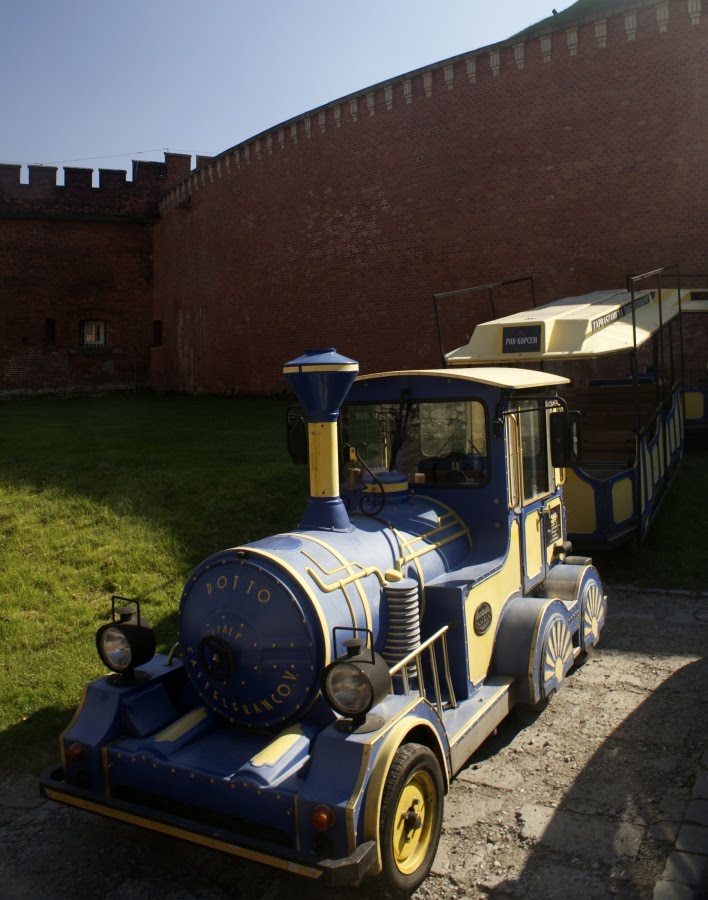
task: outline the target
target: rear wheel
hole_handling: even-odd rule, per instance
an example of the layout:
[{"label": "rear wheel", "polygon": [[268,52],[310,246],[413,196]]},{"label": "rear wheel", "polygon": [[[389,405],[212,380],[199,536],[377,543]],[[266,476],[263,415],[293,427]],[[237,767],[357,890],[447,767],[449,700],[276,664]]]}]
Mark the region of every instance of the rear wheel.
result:
[{"label": "rear wheel", "polygon": [[435,755],[426,746],[410,743],[398,748],[389,770],[383,792],[380,823],[380,836],[384,879],[389,889],[396,895],[412,893],[428,875],[436,853],[442,828],[444,783],[439,763]]},{"label": "rear wheel", "polygon": [[555,612],[547,622],[543,634],[540,660],[539,679],[540,698],[534,704],[518,704],[515,709],[517,718],[522,725],[531,724],[548,705],[552,698],[562,687],[566,675],[573,663],[572,637],[566,619],[561,615]]},{"label": "rear wheel", "polygon": [[587,573],[580,590],[581,610],[580,648],[586,655],[599,641],[601,632],[605,622],[607,613],[607,601],[599,577],[593,568]]},{"label": "rear wheel", "polygon": [[562,687],[566,675],[573,662],[572,637],[566,620],[561,615],[556,615],[550,621],[545,631],[541,669],[541,689],[543,698],[548,699]]}]

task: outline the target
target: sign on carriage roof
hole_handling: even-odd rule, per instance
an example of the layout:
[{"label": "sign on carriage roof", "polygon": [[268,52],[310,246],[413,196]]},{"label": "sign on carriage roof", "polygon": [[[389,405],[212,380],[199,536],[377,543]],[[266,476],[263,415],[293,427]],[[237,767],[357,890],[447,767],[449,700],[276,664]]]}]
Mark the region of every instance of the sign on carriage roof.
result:
[{"label": "sign on carriage roof", "polygon": [[594,333],[620,319],[624,318],[632,313],[632,309],[637,310],[651,302],[653,296],[651,292],[635,298],[634,302],[631,301],[599,317],[591,322],[591,328]]},{"label": "sign on carriage roof", "polygon": [[477,325],[467,344],[444,355],[448,367],[517,360],[590,358],[631,350],[642,345],[657,331],[678,315],[679,311],[691,307],[692,291],[673,289],[637,291],[634,296],[627,290],[598,291],[579,296],[563,298],[542,307],[537,307]]}]

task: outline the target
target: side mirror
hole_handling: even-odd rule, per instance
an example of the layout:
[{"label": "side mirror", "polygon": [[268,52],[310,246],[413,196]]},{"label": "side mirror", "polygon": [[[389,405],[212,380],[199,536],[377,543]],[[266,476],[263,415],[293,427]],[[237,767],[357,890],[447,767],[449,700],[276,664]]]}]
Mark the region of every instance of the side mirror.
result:
[{"label": "side mirror", "polygon": [[580,463],[581,429],[580,412],[575,410],[563,411],[550,413],[551,462],[555,468],[562,468],[574,466]]},{"label": "side mirror", "polygon": [[307,422],[301,407],[289,407],[286,413],[286,447],[293,463],[300,465],[308,465],[308,437]]}]

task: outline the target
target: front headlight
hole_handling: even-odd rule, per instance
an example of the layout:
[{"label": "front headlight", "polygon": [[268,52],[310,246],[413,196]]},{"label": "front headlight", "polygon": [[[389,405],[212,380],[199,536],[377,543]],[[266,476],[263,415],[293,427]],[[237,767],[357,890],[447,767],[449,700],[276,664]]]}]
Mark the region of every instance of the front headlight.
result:
[{"label": "front headlight", "polygon": [[373,693],[372,685],[362,670],[354,664],[342,662],[328,670],[325,678],[324,691],[329,702],[341,715],[354,716],[364,713],[372,707]]},{"label": "front headlight", "polygon": [[134,669],[144,664],[154,657],[156,647],[155,636],[148,622],[141,618],[138,601],[129,601],[132,605],[122,607],[116,610],[116,599],[125,602],[126,598],[113,596],[112,622],[102,626],[96,634],[96,644],[99,657],[108,668],[128,679],[134,679]]},{"label": "front headlight", "polygon": [[132,655],[130,643],[122,631],[110,625],[106,630],[101,632],[99,655],[107,666],[115,671],[122,671],[130,667]]},{"label": "front headlight", "polygon": [[369,728],[365,726],[368,712],[391,691],[391,680],[388,665],[384,659],[372,649],[367,650],[363,641],[357,637],[343,642],[347,650],[346,656],[336,660],[326,667],[322,675],[321,687],[325,698],[335,712],[351,720],[348,727],[352,729],[370,730],[378,725],[373,721],[376,717],[370,717]]}]

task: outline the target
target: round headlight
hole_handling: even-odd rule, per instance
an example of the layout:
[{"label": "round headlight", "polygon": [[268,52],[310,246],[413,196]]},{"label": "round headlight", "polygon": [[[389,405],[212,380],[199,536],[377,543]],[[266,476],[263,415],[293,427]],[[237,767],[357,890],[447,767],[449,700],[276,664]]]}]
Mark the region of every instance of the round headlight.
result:
[{"label": "round headlight", "polygon": [[137,613],[133,608],[125,607],[118,610],[118,620],[116,620],[115,600],[119,598],[113,598],[112,622],[100,627],[96,634],[96,646],[100,659],[107,667],[120,675],[125,679],[132,680],[136,679],[135,669],[150,661],[155,654],[156,646],[155,636],[148,622],[140,617],[138,608]]},{"label": "round headlight", "polygon": [[99,653],[107,667],[115,671],[122,671],[130,667],[132,659],[131,646],[124,633],[115,627],[108,627],[101,635]]},{"label": "round headlight", "polygon": [[[337,726],[342,730],[364,732],[380,727],[383,720],[381,716],[369,715],[370,711],[380,703],[392,689],[389,667],[386,661],[360,638],[355,637],[342,642],[346,649],[346,655],[330,663],[322,672],[321,685],[324,698],[334,711],[344,718]],[[333,632],[333,642],[337,644],[336,627]],[[373,636],[367,631],[369,639],[373,645]]]},{"label": "round headlight", "polygon": [[336,711],[346,716],[355,716],[366,712],[373,704],[373,690],[369,679],[359,666],[351,663],[341,662],[331,667],[326,674],[324,686],[324,690],[329,703]]}]

